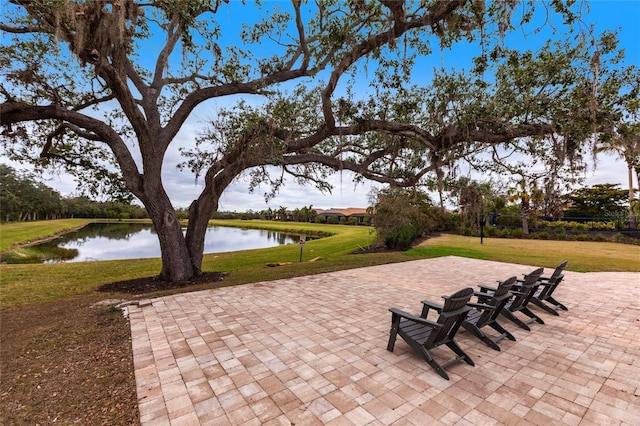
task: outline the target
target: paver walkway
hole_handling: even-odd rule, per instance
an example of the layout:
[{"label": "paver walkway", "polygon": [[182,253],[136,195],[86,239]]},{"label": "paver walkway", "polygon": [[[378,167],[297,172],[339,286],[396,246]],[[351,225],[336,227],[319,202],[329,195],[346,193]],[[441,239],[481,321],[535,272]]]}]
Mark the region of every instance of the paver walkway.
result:
[{"label": "paver walkway", "polygon": [[[182,294],[154,299],[129,307],[140,419],[143,425],[415,425],[548,424],[591,425],[638,424],[640,420],[640,273],[567,273],[555,294],[570,310],[555,317],[537,309],[546,324],[532,324],[532,333],[503,320],[518,341],[501,340],[502,352],[493,351],[463,330],[456,339],[477,364],[473,367],[461,362],[448,368],[451,381],[444,380],[399,338],[393,353],[386,351],[392,306],[419,314],[422,298],[438,301],[440,296],[477,283],[493,284],[495,280],[529,272],[535,267],[452,257],[444,257]],[[434,355],[449,358],[451,351],[440,347]]]}]

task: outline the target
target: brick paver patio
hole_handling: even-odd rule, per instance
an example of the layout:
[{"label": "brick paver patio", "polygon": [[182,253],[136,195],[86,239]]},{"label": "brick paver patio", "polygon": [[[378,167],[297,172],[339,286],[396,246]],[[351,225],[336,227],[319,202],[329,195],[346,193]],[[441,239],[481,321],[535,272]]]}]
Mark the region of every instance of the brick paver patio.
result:
[{"label": "brick paver patio", "polygon": [[[465,331],[458,333],[458,342],[477,364],[473,367],[461,362],[448,368],[451,381],[444,380],[399,338],[393,353],[386,351],[392,306],[419,314],[422,299],[439,300],[440,296],[477,283],[492,284],[497,280],[532,271],[535,267],[450,257],[371,267],[155,298],[129,307],[140,419],[143,425],[415,425],[546,424],[592,425],[640,424],[640,273],[567,273],[555,294],[570,310],[557,317],[536,309],[546,324],[533,324],[530,333],[505,320],[501,323],[516,336],[517,341],[501,340],[502,352],[493,351]],[[453,354],[446,348],[437,348],[433,354],[447,358]]]}]

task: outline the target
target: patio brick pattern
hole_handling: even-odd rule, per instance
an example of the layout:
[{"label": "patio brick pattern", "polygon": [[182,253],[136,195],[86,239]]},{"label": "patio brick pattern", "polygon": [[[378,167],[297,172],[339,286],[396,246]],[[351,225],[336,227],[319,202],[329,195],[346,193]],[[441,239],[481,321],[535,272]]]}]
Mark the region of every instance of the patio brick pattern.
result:
[{"label": "patio brick pattern", "polygon": [[[532,271],[536,267],[453,257],[448,257],[393,264],[181,294],[147,300],[128,306],[141,425],[417,425],[544,424],[593,425],[638,424],[640,417],[640,273],[567,273],[555,294],[569,309],[554,317],[534,307],[546,324],[533,324],[530,333],[503,319],[502,323],[518,341],[501,340],[501,352],[494,351],[463,330],[456,339],[477,365],[473,367],[461,362],[446,369],[452,380],[444,380],[399,338],[393,353],[386,351],[392,306],[419,314],[422,299],[436,300],[463,287],[490,283]],[[433,355],[449,358],[452,354],[447,348],[437,348]]]}]

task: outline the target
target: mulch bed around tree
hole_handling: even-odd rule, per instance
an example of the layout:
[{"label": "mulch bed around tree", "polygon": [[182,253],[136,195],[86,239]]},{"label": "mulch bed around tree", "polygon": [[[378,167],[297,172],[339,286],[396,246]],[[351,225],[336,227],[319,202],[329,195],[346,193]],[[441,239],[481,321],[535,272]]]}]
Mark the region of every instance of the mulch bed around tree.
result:
[{"label": "mulch bed around tree", "polygon": [[[381,243],[376,243],[365,247],[361,247],[353,251],[349,254],[357,254],[380,253],[386,253],[390,252],[401,251],[397,249],[391,249]],[[440,235],[439,233],[431,235],[425,237],[421,237],[417,239],[412,243],[412,247],[417,247],[425,241],[430,238]]]},{"label": "mulch bed around tree", "polygon": [[201,284],[216,282],[223,280],[228,274],[224,272],[203,272],[188,281],[180,282],[176,282],[161,280],[154,277],[147,277],[123,281],[114,282],[101,286],[96,290],[99,292],[113,292],[133,294],[138,294],[189,287]]}]

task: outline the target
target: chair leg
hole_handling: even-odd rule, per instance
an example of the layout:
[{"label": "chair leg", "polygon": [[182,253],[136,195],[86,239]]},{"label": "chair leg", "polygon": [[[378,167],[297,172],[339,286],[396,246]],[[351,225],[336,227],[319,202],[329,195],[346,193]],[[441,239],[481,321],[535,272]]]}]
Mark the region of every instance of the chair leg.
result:
[{"label": "chair leg", "polygon": [[463,322],[462,326],[468,331],[482,341],[488,346],[495,350],[500,351],[500,347],[492,340],[488,337],[478,328],[472,324],[466,323],[468,322]]},{"label": "chair leg", "polygon": [[531,299],[530,302],[532,303],[536,306],[555,316],[559,316],[559,313],[554,309],[549,306],[542,301],[538,299]]},{"label": "chair leg", "polygon": [[547,299],[548,301],[557,306],[557,307],[566,311],[569,309],[564,305],[553,298],[554,297],[549,296]]},{"label": "chair leg", "polygon": [[498,351],[501,351],[501,349],[499,345],[491,339],[489,338],[485,335],[482,340],[483,340],[484,343],[491,348]]},{"label": "chair leg", "polygon": [[516,340],[514,336],[509,332],[501,326],[501,325],[494,321],[488,325],[493,328],[495,330],[500,333],[501,336],[510,340],[514,341]]},{"label": "chair leg", "polygon": [[473,361],[458,345],[454,340],[451,340],[445,344],[457,355],[468,364],[472,366],[476,366],[475,365]]},{"label": "chair leg", "polygon": [[526,307],[525,307],[521,309],[522,314],[523,313],[533,320],[539,323],[540,324],[544,324],[544,321],[530,310]]},{"label": "chair leg", "polygon": [[387,350],[392,352],[394,347],[399,327],[400,318],[394,314],[392,314],[392,326],[390,331],[390,335],[388,343]]},{"label": "chair leg", "polygon": [[525,323],[514,315],[512,312],[507,309],[502,309],[501,314],[511,321],[518,325],[520,327],[528,331],[531,331],[530,327]]},{"label": "chair leg", "polygon": [[422,352],[423,356],[429,365],[442,377],[447,380],[449,380],[449,376],[448,375],[442,366],[440,366],[430,354],[426,348],[422,347]]}]

